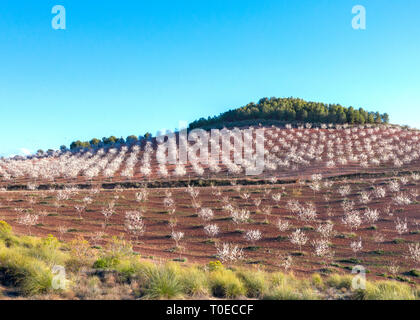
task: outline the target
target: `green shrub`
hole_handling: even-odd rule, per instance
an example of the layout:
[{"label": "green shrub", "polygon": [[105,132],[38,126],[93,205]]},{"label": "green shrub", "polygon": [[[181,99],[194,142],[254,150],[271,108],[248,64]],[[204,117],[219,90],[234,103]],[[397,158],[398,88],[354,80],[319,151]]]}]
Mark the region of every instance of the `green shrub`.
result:
[{"label": "green shrub", "polygon": [[134,256],[128,259],[120,260],[118,264],[111,269],[116,271],[118,278],[120,282],[127,282],[129,283],[135,280],[143,279],[144,281],[146,272],[150,268],[156,267],[154,266],[156,265],[149,261],[142,260],[138,257]]},{"label": "green shrub", "polygon": [[212,271],[219,270],[224,268],[223,264],[218,260],[214,261],[210,261],[208,264],[208,267],[210,271]]},{"label": "green shrub", "polygon": [[312,276],[312,281],[311,281],[314,286],[319,289],[323,289],[324,285],[323,279],[322,278],[320,274],[316,273],[315,272]]},{"label": "green shrub", "polygon": [[420,270],[414,269],[413,269],[409,271],[408,270],[407,275],[415,277],[420,277]]},{"label": "green shrub", "polygon": [[358,290],[356,293],[355,298],[359,299],[368,300],[416,300],[416,290],[406,284],[401,283],[394,281],[379,281],[374,283],[368,282],[365,290]]},{"label": "green shrub", "polygon": [[119,259],[120,260],[128,258],[132,256],[133,255],[133,251],[131,243],[127,241],[120,237],[113,236],[110,242],[108,242],[105,248],[104,254],[107,256]]},{"label": "green shrub", "polygon": [[236,273],[238,277],[242,282],[246,290],[246,296],[252,298],[259,298],[263,296],[264,292],[268,289],[268,285],[265,273],[261,271],[247,270],[241,270]]},{"label": "green shrub", "polygon": [[221,297],[228,298],[235,298],[245,295],[246,291],[242,283],[231,270],[224,269],[220,269],[210,273],[210,280],[209,278],[210,289],[213,295],[213,296],[223,298]]},{"label": "green shrub", "polygon": [[98,269],[107,269],[112,268],[117,266],[120,262],[117,258],[113,257],[102,257],[95,261],[93,265],[93,268]]},{"label": "green shrub", "polygon": [[6,285],[11,285],[17,288],[22,294],[27,295],[46,293],[51,289],[52,274],[50,268],[43,262],[25,254],[25,251],[20,248],[13,248],[13,250],[8,248],[2,248],[0,251],[0,272],[3,276],[2,282]]},{"label": "green shrub", "polygon": [[279,272],[270,274],[270,282],[273,287],[271,288],[264,294],[263,299],[270,300],[314,300],[319,298],[317,294],[312,287],[310,281],[306,280],[297,279],[293,274],[286,274]]},{"label": "green shrub", "polygon": [[195,266],[191,267],[185,268],[182,268],[180,271],[181,282],[183,283],[184,287],[184,292],[191,296],[205,296],[209,294],[208,273]]},{"label": "green shrub", "polygon": [[61,245],[59,241],[52,235],[48,235],[47,237],[42,239],[30,238],[24,239],[27,241],[24,245],[27,249],[27,254],[32,257],[44,261],[48,266],[59,265],[65,265],[68,259],[69,259],[69,255],[61,250]]},{"label": "green shrub", "polygon": [[66,268],[71,271],[77,272],[83,267],[91,267],[95,260],[95,253],[91,248],[89,242],[85,240],[83,236],[78,236],[78,237],[70,241],[68,245],[70,258],[66,262]]},{"label": "green shrub", "polygon": [[299,290],[292,286],[280,285],[275,287],[268,293],[264,295],[263,299],[268,300],[314,300],[318,299],[317,294],[310,288],[303,288]]},{"label": "green shrub", "polygon": [[12,228],[8,223],[4,221],[0,221],[0,238],[3,239],[11,236],[12,234]]},{"label": "green shrub", "polygon": [[166,299],[181,298],[183,294],[183,290],[184,288],[179,276],[174,268],[167,265],[162,266],[152,266],[147,268],[143,272],[144,277],[141,290],[141,294],[144,298],[149,299]]},{"label": "green shrub", "polygon": [[343,289],[341,288],[350,289],[352,285],[352,281],[353,277],[349,275],[343,276],[344,275],[334,274],[327,278],[326,283],[328,286],[333,287],[337,289]]}]

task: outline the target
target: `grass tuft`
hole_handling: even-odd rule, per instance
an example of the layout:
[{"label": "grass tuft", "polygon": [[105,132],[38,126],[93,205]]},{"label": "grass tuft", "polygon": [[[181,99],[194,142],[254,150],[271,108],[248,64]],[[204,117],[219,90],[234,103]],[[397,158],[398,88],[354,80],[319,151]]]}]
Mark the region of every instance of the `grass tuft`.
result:
[{"label": "grass tuft", "polygon": [[237,298],[246,294],[246,290],[243,284],[238,278],[233,271],[225,269],[220,269],[210,273],[209,282],[211,292],[215,297],[222,298]]}]

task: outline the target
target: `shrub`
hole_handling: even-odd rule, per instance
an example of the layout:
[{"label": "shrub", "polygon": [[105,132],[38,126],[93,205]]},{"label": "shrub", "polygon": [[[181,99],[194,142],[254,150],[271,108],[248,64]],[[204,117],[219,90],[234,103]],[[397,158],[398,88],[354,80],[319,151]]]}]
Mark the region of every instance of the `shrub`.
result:
[{"label": "shrub", "polygon": [[399,283],[395,281],[381,281],[374,283],[368,282],[366,286],[366,290],[357,290],[355,297],[356,299],[371,300],[416,300],[416,294],[415,289],[406,284]]},{"label": "shrub", "polygon": [[120,238],[114,236],[109,244],[108,243],[103,251],[101,251],[99,259],[98,259],[93,263],[93,267],[97,269],[112,269],[118,272],[121,281],[129,281],[138,271],[143,269],[137,263],[140,257],[135,256],[130,243]]},{"label": "shrub", "polygon": [[12,234],[12,229],[10,225],[6,222],[4,221],[0,221],[0,238],[3,239],[11,236]]},{"label": "shrub", "polygon": [[105,255],[115,258],[120,259],[122,259],[130,257],[133,255],[133,251],[132,246],[130,242],[125,240],[121,237],[119,237],[113,236],[110,242],[108,242],[105,248]]},{"label": "shrub", "polygon": [[93,268],[100,269],[107,269],[112,268],[118,265],[120,262],[117,258],[113,257],[102,257],[95,261],[93,265]]},{"label": "shrub", "polygon": [[268,294],[264,295],[263,299],[270,300],[315,300],[319,298],[314,291],[310,288],[304,288],[298,291],[292,286],[282,285],[274,287]]},{"label": "shrub", "polygon": [[71,241],[70,241],[69,245],[71,258],[66,262],[66,266],[69,270],[77,272],[80,268],[85,267],[91,267],[94,261],[95,257],[95,253],[91,250],[89,242],[85,240],[83,236],[79,236]]},{"label": "shrub", "polygon": [[409,275],[415,277],[420,277],[420,270],[414,269],[413,269],[409,271],[408,270],[407,275]]},{"label": "shrub", "polygon": [[141,290],[141,294],[144,298],[149,299],[166,299],[181,298],[183,294],[183,285],[178,274],[175,269],[168,265],[164,265],[162,266],[154,266],[146,268],[143,273],[144,278],[143,285]]},{"label": "shrub", "polygon": [[183,268],[180,272],[181,281],[184,286],[184,292],[191,296],[205,296],[209,294],[208,283],[208,274],[199,268],[195,266],[187,268]]},{"label": "shrub", "polygon": [[11,249],[7,248],[2,248],[0,251],[0,262],[1,260],[0,273],[2,276],[2,282],[7,285],[12,285],[18,288],[21,293],[25,295],[29,295],[47,293],[51,288],[52,275],[51,271],[45,263],[32,257],[25,255],[25,251],[21,248],[15,248]]},{"label": "shrub", "polygon": [[312,275],[312,281],[311,281],[314,286],[319,289],[322,289],[324,286],[323,280],[320,274],[316,273]]},{"label": "shrub", "polygon": [[353,277],[349,275],[346,276],[335,274],[333,275],[332,275],[326,280],[326,284],[331,287],[333,287],[337,289],[343,289],[341,288],[350,289],[352,285],[352,281]]},{"label": "shrub", "polygon": [[20,242],[19,241],[17,237],[13,235],[12,228],[8,223],[4,221],[0,221],[0,239],[3,239],[6,246],[9,247],[16,245]]},{"label": "shrub", "polygon": [[287,275],[281,272],[277,272],[270,275],[270,283],[274,286],[267,291],[262,298],[268,300],[314,300],[319,298],[317,294],[313,289],[310,282],[306,280],[302,280],[298,279],[292,274]]},{"label": "shrub", "polygon": [[236,273],[244,285],[246,292],[247,297],[252,298],[261,298],[266,290],[268,289],[268,285],[265,273],[261,271],[247,270],[241,270]]},{"label": "shrub", "polygon": [[243,296],[246,292],[245,288],[241,282],[231,270],[224,269],[220,269],[210,273],[210,280],[209,278],[211,293],[212,291],[213,296],[223,298],[221,297],[230,298],[236,298],[240,296]]},{"label": "shrub", "polygon": [[142,261],[137,257],[133,257],[129,259],[120,260],[118,264],[116,264],[113,268],[117,273],[118,277],[121,282],[130,282],[137,279],[144,278],[145,271],[149,268],[156,266],[152,262],[148,261]]},{"label": "shrub", "polygon": [[219,270],[224,268],[223,264],[218,260],[214,261],[210,261],[208,265],[209,270],[212,271]]}]

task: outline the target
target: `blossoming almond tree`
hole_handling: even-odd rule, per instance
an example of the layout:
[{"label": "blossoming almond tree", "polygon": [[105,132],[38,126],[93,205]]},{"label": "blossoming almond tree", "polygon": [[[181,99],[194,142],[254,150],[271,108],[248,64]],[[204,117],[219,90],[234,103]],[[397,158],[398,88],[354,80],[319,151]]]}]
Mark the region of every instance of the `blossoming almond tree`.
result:
[{"label": "blossoming almond tree", "polygon": [[245,233],[244,237],[246,240],[252,243],[252,245],[255,245],[255,242],[261,240],[262,236],[261,231],[259,230],[249,230]]},{"label": "blossoming almond tree", "polygon": [[21,215],[18,219],[18,223],[26,226],[28,231],[29,235],[31,235],[31,226],[33,226],[37,224],[39,216],[35,214],[25,213],[27,214]]},{"label": "blossoming almond tree", "polygon": [[137,242],[139,238],[139,236],[140,236],[144,234],[145,230],[145,224],[143,220],[143,213],[140,211],[127,211],[125,214],[125,224],[124,224],[126,231],[136,237]]},{"label": "blossoming almond tree", "polygon": [[418,243],[413,243],[408,245],[408,258],[412,260],[416,266],[417,268],[420,264],[420,243],[416,242]]},{"label": "blossoming almond tree", "polygon": [[202,220],[207,221],[211,220],[212,219],[214,215],[213,210],[212,210],[209,208],[201,208],[198,214],[198,215]]},{"label": "blossoming almond tree", "polygon": [[216,244],[217,257],[223,262],[230,263],[240,261],[240,260],[244,259],[244,254],[242,249],[237,245],[230,243],[224,243],[220,244]]},{"label": "blossoming almond tree", "polygon": [[363,249],[362,242],[361,238],[358,239],[360,240],[353,241],[350,243],[350,247],[355,254],[357,255],[357,253],[361,251]]},{"label": "blossoming almond tree", "polygon": [[220,230],[217,224],[209,224],[204,227],[204,229],[205,233],[212,238],[216,237],[219,234]]},{"label": "blossoming almond tree", "polygon": [[297,229],[291,234],[290,239],[291,243],[292,243],[298,246],[300,251],[302,250],[302,246],[303,246],[307,243],[308,239],[308,238],[305,234],[301,229]]}]

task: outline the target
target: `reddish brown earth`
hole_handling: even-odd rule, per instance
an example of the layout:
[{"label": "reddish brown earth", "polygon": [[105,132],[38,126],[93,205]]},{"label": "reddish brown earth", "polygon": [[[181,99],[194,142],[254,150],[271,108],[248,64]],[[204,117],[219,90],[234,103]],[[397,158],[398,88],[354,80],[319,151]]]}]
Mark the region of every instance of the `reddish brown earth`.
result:
[{"label": "reddish brown earth", "polygon": [[[176,207],[177,230],[186,233],[181,243],[183,250],[175,250],[174,242],[170,237],[169,216],[163,204],[166,189],[149,189],[149,200],[142,205],[145,210],[144,218],[146,225],[146,232],[138,241],[132,239],[135,250],[145,256],[152,256],[157,259],[187,258],[189,262],[205,263],[216,259],[215,242],[229,242],[237,244],[244,248],[245,264],[257,264],[268,269],[279,269],[280,255],[292,254],[293,258],[293,270],[297,273],[306,273],[319,272],[326,268],[326,260],[315,256],[311,241],[321,237],[315,229],[320,222],[329,220],[334,223],[335,236],[330,241],[333,246],[334,256],[329,262],[328,268],[335,272],[348,272],[354,264],[339,260],[357,258],[363,266],[369,270],[369,276],[375,277],[383,273],[389,273],[388,267],[392,262],[400,266],[400,275],[419,283],[418,279],[402,274],[416,267],[407,257],[409,243],[419,242],[420,238],[419,228],[420,219],[418,214],[420,206],[418,202],[402,207],[392,202],[393,194],[387,190],[387,196],[382,199],[375,199],[366,205],[359,204],[358,195],[362,190],[370,191],[372,186],[377,185],[387,186],[389,178],[373,180],[357,180],[337,181],[331,188],[314,193],[307,185],[292,184],[253,186],[242,186],[240,194],[235,186],[220,187],[223,196],[213,196],[214,190],[209,187],[197,188],[200,192],[198,197],[203,207],[211,208],[215,215],[211,223],[216,223],[222,232],[211,242],[202,229],[206,223],[198,217],[191,203],[191,198],[184,188],[171,188]],[[135,199],[135,193],[139,190],[102,190],[97,194],[91,195],[88,190],[79,190],[68,200],[63,201],[56,207],[55,191],[9,191],[0,193],[0,218],[11,224],[17,233],[41,236],[52,234],[65,241],[81,235],[94,242],[91,238],[95,232],[104,230],[105,234],[105,241],[113,235],[125,235],[126,240],[131,237],[124,231],[124,215],[126,211],[139,209],[140,205]],[[364,222],[358,229],[352,231],[341,222],[344,213],[341,204],[343,199],[336,190],[343,184],[351,185],[352,193],[347,198],[355,202],[355,209],[371,208],[380,210],[380,220],[375,223],[375,230],[370,229],[371,224]],[[318,213],[316,221],[303,222],[288,210],[286,204],[291,199],[297,200],[302,204],[312,201],[315,205]],[[221,199],[227,195],[232,203],[251,212],[251,221],[245,224],[236,225],[231,220],[228,212],[224,211]],[[33,213],[48,212],[48,216],[40,218],[39,225],[28,228],[17,223],[18,214],[14,209],[18,207]],[[302,249],[304,256],[296,256],[300,249],[287,238],[297,228],[302,228],[310,240]],[[116,214],[111,217],[105,230],[103,228],[104,218],[101,211],[113,198],[116,202]],[[245,240],[243,231],[259,229],[264,237],[254,245]],[[73,206],[82,204],[82,199],[88,195],[94,200],[80,219]],[[271,215],[267,217],[269,223],[265,222],[266,216],[257,211],[252,201],[259,197],[262,201],[261,208],[268,205],[273,207]],[[410,232],[400,235],[395,231],[395,221],[397,217],[407,219]],[[349,242],[362,238],[363,250],[357,254],[352,253]],[[279,232],[275,224],[279,217],[290,222],[289,231]],[[408,184],[402,187],[401,192],[420,191],[420,185],[410,180]],[[283,193],[281,201],[276,205],[270,195],[279,192]],[[251,194],[250,199],[244,200],[240,195],[246,192]],[[392,216],[388,215],[385,209],[390,204]],[[373,238],[379,234],[384,238],[378,242]],[[63,234],[58,231],[60,225],[67,231]],[[270,189],[272,193],[266,197],[264,189]],[[257,247],[257,250],[248,250],[247,247]],[[323,197],[329,195],[329,202]],[[34,200],[32,205],[28,199]]]}]

